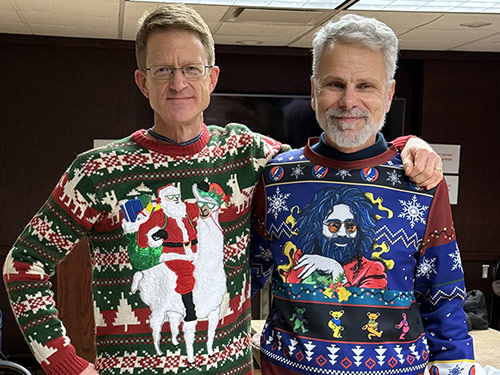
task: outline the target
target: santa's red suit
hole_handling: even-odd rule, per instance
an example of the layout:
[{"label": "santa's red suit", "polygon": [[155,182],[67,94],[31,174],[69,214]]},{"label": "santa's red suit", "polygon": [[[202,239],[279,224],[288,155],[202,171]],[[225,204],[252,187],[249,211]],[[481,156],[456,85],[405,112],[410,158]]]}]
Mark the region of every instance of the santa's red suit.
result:
[{"label": "santa's red suit", "polygon": [[[197,250],[197,244],[196,221],[199,215],[199,209],[195,203],[185,203],[186,207],[186,215],[181,219],[177,219],[167,216],[162,209],[152,212],[148,220],[144,223],[140,225],[137,236],[138,245],[142,248],[150,247],[149,241],[149,237],[153,234],[162,229],[167,233],[168,237],[163,240],[163,247],[162,254],[172,254],[172,259],[168,259],[164,262],[168,268],[172,270],[177,276],[176,292],[183,295],[193,291],[195,280],[193,276],[194,268],[193,259],[181,259],[183,255],[194,254]],[[185,238],[179,224],[180,220],[187,233],[187,238]],[[175,254],[181,255],[176,258]]]}]

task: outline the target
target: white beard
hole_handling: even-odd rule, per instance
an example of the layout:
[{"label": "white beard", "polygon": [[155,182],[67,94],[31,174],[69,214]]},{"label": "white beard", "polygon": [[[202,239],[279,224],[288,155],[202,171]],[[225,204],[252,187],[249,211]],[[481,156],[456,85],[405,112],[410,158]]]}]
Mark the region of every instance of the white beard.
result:
[{"label": "white beard", "polygon": [[180,201],[176,203],[170,202],[161,202],[161,206],[165,214],[169,217],[177,219],[181,219],[187,215],[186,206],[184,202]]},{"label": "white beard", "polygon": [[[346,111],[339,109],[330,109],[325,112],[322,120],[318,114],[318,109],[316,103],[316,117],[319,124],[328,139],[336,145],[342,148],[355,148],[364,144],[384,126],[386,115],[384,115],[378,123],[368,121],[369,116],[369,112],[358,109],[354,109],[350,111]],[[358,132],[352,133],[346,131],[355,129],[356,124],[343,123],[336,119],[336,116],[343,116],[341,115],[362,116],[365,118],[365,124]]]}]

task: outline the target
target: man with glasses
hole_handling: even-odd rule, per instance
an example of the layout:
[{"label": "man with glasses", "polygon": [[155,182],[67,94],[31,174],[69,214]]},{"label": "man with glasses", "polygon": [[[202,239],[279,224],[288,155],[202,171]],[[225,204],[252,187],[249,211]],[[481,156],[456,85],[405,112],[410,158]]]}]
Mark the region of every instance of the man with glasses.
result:
[{"label": "man with glasses", "polygon": [[319,140],[310,140],[304,148],[279,154],[262,173],[263,182],[255,198],[256,222],[261,225],[251,243],[252,291],[259,289],[270,275],[274,300],[260,340],[262,375],[335,374],[351,375],[368,374],[423,374],[427,364],[431,374],[468,375],[476,372],[472,340],[468,333],[463,305],[466,295],[463,272],[452,219],[446,182],[441,181],[435,190],[421,190],[405,176],[401,156],[393,146],[388,146],[380,132],[395,90],[394,77],[398,53],[398,38],[388,26],[374,19],[348,14],[335,22],[330,22],[317,31],[313,39],[313,73],[311,81],[312,106],[323,133]]},{"label": "man with glasses", "polygon": [[[203,115],[217,82],[220,70],[215,64],[214,41],[207,25],[195,11],[183,5],[169,4],[156,10],[145,18],[136,38],[137,69],[134,77],[140,90],[147,97],[154,112],[154,126],[108,145],[79,155],[63,176],[46,203],[30,222],[9,253],[4,268],[4,278],[16,317],[30,347],[48,375],[189,374],[252,374],[252,363],[249,335],[250,325],[250,278],[248,254],[251,205],[256,184],[267,162],[285,149],[280,143],[237,124],[221,127],[204,125]],[[77,355],[59,320],[48,280],[58,263],[64,259],[84,235],[90,239],[93,271],[93,291],[97,358],[94,366]],[[191,206],[203,206],[201,193],[193,194],[194,187],[206,187],[206,193],[220,204],[215,215],[203,218],[203,225],[213,229],[195,233],[197,215],[171,214],[162,208],[162,198],[159,188],[172,186],[166,197],[174,211],[181,210],[175,203],[180,200]],[[423,145],[412,150],[419,157],[410,157],[416,182],[430,187],[443,177],[433,169],[441,161]],[[206,251],[219,251],[209,258]]]}]

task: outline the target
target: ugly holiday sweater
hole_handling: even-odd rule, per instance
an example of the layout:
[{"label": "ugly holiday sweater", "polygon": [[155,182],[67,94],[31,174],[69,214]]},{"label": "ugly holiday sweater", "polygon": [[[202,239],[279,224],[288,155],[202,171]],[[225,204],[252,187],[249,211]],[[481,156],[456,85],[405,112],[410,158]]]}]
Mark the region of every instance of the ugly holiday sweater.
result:
[{"label": "ugly holiday sweater", "polygon": [[263,202],[267,205],[255,210],[261,214],[261,231],[251,240],[252,290],[257,290],[272,273],[273,304],[261,337],[261,361],[264,375],[294,374],[379,375],[406,374],[423,374],[428,362],[433,375],[466,375],[475,373],[472,340],[469,335],[462,306],[466,295],[461,263],[453,226],[446,185],[443,180],[435,190],[425,191],[417,188],[405,177],[399,154],[393,146],[362,160],[340,161],[316,152],[311,142],[305,148],[280,154],[263,171],[264,186],[256,196],[256,203]]},{"label": "ugly holiday sweater", "polygon": [[201,139],[188,146],[174,146],[149,140],[142,130],[109,145],[79,155],[60,180],[47,201],[18,238],[7,258],[4,267],[4,279],[14,313],[29,345],[48,375],[77,375],[89,364],[77,355],[58,318],[49,279],[54,273],[56,265],[64,259],[83,236],[90,238],[93,273],[93,293],[96,330],[97,369],[101,375],[124,374],[251,374],[252,366],[249,332],[250,312],[250,288],[248,254],[251,203],[255,186],[266,163],[282,149],[282,144],[252,132],[242,125],[231,124],[226,127],[203,126]]}]

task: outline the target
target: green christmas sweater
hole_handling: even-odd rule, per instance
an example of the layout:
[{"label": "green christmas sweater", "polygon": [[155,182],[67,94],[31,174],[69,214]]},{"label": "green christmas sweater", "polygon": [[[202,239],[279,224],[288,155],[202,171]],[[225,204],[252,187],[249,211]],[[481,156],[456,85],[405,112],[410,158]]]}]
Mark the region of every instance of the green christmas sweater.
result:
[{"label": "green christmas sweater", "polygon": [[243,125],[230,124],[225,127],[203,126],[201,139],[188,146],[174,146],[148,140],[143,129],[123,139],[79,155],[62,177],[49,198],[17,239],[4,264],[3,276],[14,314],[33,353],[48,375],[77,375],[89,365],[75,351],[58,316],[49,279],[54,273],[57,265],[67,256],[82,237],[88,236],[93,270],[93,292],[97,356],[95,365],[100,374],[252,374],[252,365],[249,330],[250,324],[250,276],[248,258],[248,246],[250,234],[250,209],[255,186],[264,167],[283,147],[280,143],[251,131]]}]

